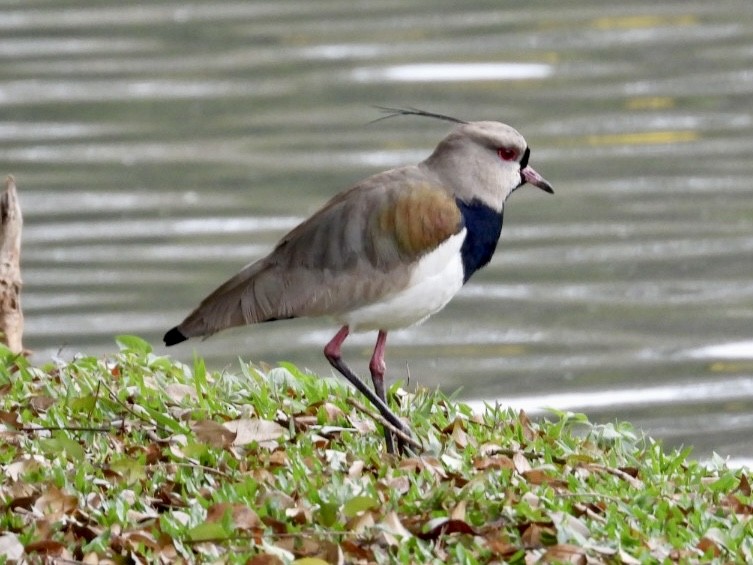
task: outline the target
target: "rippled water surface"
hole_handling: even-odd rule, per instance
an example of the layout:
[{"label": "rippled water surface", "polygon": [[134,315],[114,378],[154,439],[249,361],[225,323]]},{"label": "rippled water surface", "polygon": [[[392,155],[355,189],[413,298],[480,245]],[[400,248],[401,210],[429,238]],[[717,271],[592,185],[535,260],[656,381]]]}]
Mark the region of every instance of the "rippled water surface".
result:
[{"label": "rippled water surface", "polygon": [[[334,193],[370,173],[424,158],[447,131],[447,123],[407,118],[367,124],[381,114],[372,105],[416,106],[471,119],[500,119],[522,130],[532,148],[531,164],[556,186],[554,198],[533,189],[520,190],[508,204],[501,243],[493,260],[444,311],[420,327],[390,334],[387,360],[393,378],[403,378],[452,391],[462,386],[463,398],[496,400],[535,411],[545,406],[584,411],[597,421],[629,420],[672,445],[693,444],[699,457],[714,452],[739,458],[753,458],[753,24],[753,3],[734,1],[601,2],[397,1],[142,2],[41,0],[0,1],[0,172],[16,174],[25,214],[23,261],[26,344],[40,357],[112,351],[116,333],[138,333],[154,343],[220,281],[268,250],[279,237]],[[329,322],[303,320],[237,330],[169,351],[187,361],[198,351],[215,367],[237,367],[237,358],[273,363],[285,359],[329,375],[320,350],[336,329]],[[354,335],[345,353],[364,373],[374,335]]]}]

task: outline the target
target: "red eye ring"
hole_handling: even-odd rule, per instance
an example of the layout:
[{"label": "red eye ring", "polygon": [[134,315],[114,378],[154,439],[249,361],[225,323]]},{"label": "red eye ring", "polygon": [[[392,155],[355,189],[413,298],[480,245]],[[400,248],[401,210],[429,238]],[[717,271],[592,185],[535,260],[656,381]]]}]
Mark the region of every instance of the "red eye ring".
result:
[{"label": "red eye ring", "polygon": [[496,150],[499,157],[503,160],[507,161],[511,161],[515,160],[517,156],[517,152],[513,149],[505,147],[503,147]]}]

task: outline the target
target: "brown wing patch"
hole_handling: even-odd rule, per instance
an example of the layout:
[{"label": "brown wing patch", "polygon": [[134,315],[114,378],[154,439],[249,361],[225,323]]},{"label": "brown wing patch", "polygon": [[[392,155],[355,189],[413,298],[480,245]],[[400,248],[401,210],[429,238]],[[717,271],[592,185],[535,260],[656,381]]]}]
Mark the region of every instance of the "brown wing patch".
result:
[{"label": "brown wing patch", "polygon": [[453,198],[443,191],[426,184],[420,184],[408,190],[401,191],[382,208],[379,217],[379,227],[386,234],[393,236],[401,253],[413,258],[418,257],[434,249],[446,239],[459,232],[462,227],[462,215]]}]

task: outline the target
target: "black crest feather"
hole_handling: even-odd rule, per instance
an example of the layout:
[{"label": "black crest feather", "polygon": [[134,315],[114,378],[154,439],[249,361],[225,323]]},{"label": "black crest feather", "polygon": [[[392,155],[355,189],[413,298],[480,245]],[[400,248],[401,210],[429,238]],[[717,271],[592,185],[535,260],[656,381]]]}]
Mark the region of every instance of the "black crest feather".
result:
[{"label": "black crest feather", "polygon": [[387,114],[368,123],[373,123],[399,116],[410,116],[412,115],[431,118],[441,120],[462,124],[467,124],[468,122],[451,116],[427,111],[412,107],[404,108],[394,108],[388,107],[376,106],[374,107]]}]

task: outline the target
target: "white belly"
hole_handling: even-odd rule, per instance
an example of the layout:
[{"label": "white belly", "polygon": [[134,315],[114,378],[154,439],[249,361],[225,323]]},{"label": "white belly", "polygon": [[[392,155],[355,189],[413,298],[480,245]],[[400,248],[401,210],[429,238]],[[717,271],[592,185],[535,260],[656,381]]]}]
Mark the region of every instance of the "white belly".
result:
[{"label": "white belly", "polygon": [[407,327],[421,322],[431,315],[442,309],[462,287],[464,275],[460,250],[466,235],[466,228],[451,237],[430,253],[421,258],[412,273],[407,287],[377,303],[365,306],[344,314],[338,318],[340,322],[349,326],[354,331],[377,330],[389,330]]}]

